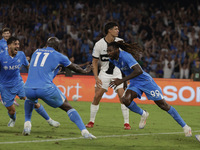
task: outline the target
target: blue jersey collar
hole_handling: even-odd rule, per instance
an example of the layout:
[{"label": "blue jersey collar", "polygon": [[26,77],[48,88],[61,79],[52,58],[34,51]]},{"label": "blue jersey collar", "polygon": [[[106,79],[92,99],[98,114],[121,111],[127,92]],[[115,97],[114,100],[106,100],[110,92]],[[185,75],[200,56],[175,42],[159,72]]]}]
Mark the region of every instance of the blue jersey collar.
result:
[{"label": "blue jersey collar", "polygon": [[45,49],[52,50],[56,50],[54,48],[50,47],[46,47]]},{"label": "blue jersey collar", "polygon": [[6,42],[8,42],[3,38],[2,37],[1,41]]}]

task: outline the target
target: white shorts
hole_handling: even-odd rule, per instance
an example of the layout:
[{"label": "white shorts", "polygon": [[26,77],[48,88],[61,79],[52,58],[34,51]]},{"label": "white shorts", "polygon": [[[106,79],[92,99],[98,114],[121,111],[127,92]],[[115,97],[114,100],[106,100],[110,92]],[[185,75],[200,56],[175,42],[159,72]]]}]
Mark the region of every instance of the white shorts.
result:
[{"label": "white shorts", "polygon": [[[113,79],[117,78],[122,79],[122,74],[121,73],[117,73],[112,75],[108,74],[103,71],[100,71],[99,75],[98,76],[99,78],[102,82],[102,88],[106,90],[108,90],[109,85],[112,80],[113,82]],[[115,90],[122,88],[123,88],[123,83],[119,85],[118,85]],[[96,88],[96,85],[95,86]]]}]

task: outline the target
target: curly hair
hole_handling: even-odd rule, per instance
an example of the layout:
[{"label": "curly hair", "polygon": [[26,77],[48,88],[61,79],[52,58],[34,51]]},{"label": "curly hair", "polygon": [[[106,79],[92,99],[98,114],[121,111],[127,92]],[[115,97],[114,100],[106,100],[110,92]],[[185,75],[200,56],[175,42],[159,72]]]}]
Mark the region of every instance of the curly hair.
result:
[{"label": "curly hair", "polygon": [[123,42],[124,41],[119,41],[117,42],[112,42],[108,44],[108,48],[110,46],[114,46],[112,47],[116,49],[119,48],[120,48],[125,51],[129,53],[137,60],[138,60],[140,56],[143,52],[144,50],[140,47],[138,43],[131,43],[131,44]]}]

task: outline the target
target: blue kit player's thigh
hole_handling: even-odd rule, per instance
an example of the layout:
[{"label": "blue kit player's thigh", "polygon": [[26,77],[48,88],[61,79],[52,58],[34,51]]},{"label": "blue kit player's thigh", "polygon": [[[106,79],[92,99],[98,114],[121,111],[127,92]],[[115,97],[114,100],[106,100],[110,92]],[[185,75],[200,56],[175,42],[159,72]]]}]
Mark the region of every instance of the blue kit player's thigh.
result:
[{"label": "blue kit player's thigh", "polygon": [[11,90],[11,88],[8,88],[4,87],[2,88],[1,89],[1,96],[3,103],[4,106],[7,107],[11,106],[14,102],[14,99],[16,95],[16,93],[12,93]]},{"label": "blue kit player's thigh", "polygon": [[141,98],[143,92],[136,86],[133,84],[129,84],[127,88],[128,89],[133,91],[137,93],[137,97],[140,98]]},{"label": "blue kit player's thigh", "polygon": [[31,88],[24,88],[25,94],[28,100],[31,100],[35,105],[38,101],[38,98],[36,94],[37,89]]},{"label": "blue kit player's thigh", "polygon": [[17,95],[18,95],[20,99],[26,96],[25,95],[24,85],[23,81],[19,83],[15,88],[17,91]]},{"label": "blue kit player's thigh", "polygon": [[59,89],[56,85],[52,85],[52,87],[42,89],[42,91],[40,88],[40,91],[37,91],[38,96],[39,94],[39,98],[40,98],[46,103],[52,107],[57,108],[55,107],[60,107],[64,102],[66,98],[65,96]]},{"label": "blue kit player's thigh", "polygon": [[157,101],[158,100],[162,100],[164,98],[162,92],[160,88],[155,82],[154,80],[150,81],[146,81],[148,82],[144,85],[142,85],[140,86],[140,90],[142,90],[146,95],[149,100]]}]

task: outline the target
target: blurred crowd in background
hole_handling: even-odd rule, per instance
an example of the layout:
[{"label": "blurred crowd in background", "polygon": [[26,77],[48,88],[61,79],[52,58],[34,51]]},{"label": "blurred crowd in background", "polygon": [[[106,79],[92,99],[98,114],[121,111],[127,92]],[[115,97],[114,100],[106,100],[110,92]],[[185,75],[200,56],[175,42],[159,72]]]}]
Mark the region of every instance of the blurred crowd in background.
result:
[{"label": "blurred crowd in background", "polygon": [[107,22],[112,21],[118,23],[120,32],[118,37],[122,38],[129,43],[137,42],[143,47],[144,53],[138,61],[142,68],[153,77],[160,78],[190,78],[191,70],[195,65],[197,60],[200,55],[200,43],[199,39],[200,35],[200,4],[198,0],[190,1],[182,1],[174,0],[170,2],[166,0],[142,0],[140,1],[116,0],[59,0],[55,1],[51,0],[29,0],[25,1],[21,0],[2,0],[0,3],[0,30],[5,27],[9,27],[12,31],[12,35],[19,37],[21,44],[21,50],[24,51],[29,61],[32,54],[37,48],[41,48],[45,46],[45,41],[51,36],[57,36],[62,42],[62,43],[59,51],[68,56],[72,62],[76,63],[83,67],[92,62],[92,52],[95,42],[104,36],[103,27]]}]

